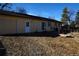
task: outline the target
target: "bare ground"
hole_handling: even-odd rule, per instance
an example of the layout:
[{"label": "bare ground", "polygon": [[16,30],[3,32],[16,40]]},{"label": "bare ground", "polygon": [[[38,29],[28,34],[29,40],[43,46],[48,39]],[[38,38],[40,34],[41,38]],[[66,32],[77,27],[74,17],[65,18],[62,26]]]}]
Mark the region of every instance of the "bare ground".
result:
[{"label": "bare ground", "polygon": [[74,38],[60,37],[61,36],[57,37],[22,37],[24,36],[20,37],[22,36],[18,37],[13,37],[5,36],[1,36],[0,39],[2,42],[4,46],[7,50],[7,55],[10,56],[71,56],[69,55],[74,56],[78,55],[79,57],[79,33],[72,33],[73,37]]}]

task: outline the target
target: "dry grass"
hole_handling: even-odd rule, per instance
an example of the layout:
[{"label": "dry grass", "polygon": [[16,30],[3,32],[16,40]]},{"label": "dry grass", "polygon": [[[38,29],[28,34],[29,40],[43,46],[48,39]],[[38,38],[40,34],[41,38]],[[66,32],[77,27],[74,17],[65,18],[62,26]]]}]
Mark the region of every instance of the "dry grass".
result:
[{"label": "dry grass", "polygon": [[7,50],[7,55],[11,56],[9,55],[20,56],[29,56],[27,55],[32,56],[38,56],[42,55],[43,57],[43,55],[48,56],[54,55],[52,56],[56,55],[54,56],[63,55],[61,56],[68,55],[75,55],[73,56],[78,55],[79,55],[79,38],[78,40],[79,36],[79,33],[75,33],[73,34],[74,38],[70,38],[58,37],[52,38],[54,37],[1,37],[0,39]]}]

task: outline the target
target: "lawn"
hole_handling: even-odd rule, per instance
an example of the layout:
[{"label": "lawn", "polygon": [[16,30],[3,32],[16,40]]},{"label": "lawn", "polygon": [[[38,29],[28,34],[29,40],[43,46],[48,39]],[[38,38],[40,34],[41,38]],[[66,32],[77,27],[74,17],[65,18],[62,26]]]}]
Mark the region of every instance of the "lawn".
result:
[{"label": "lawn", "polygon": [[18,36],[17,37],[15,36],[10,37],[12,36],[1,36],[0,39],[7,51],[7,54],[5,55],[12,56],[67,56],[65,55],[70,56],[71,54],[71,56],[75,55],[73,56],[78,55],[79,57],[79,33],[73,33],[73,38],[63,37],[57,36],[59,37],[32,37]]}]

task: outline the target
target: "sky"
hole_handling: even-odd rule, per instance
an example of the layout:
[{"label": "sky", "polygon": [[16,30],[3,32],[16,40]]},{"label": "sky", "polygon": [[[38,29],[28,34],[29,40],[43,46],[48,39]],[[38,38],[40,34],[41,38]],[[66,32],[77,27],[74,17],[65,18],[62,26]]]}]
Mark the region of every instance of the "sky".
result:
[{"label": "sky", "polygon": [[79,11],[79,4],[77,3],[14,3],[12,9],[14,10],[19,7],[25,8],[28,14],[34,15],[37,16],[47,17],[48,19],[48,17],[53,18],[60,21],[61,19],[62,12],[65,7],[66,7],[70,10],[76,12],[78,9]]}]

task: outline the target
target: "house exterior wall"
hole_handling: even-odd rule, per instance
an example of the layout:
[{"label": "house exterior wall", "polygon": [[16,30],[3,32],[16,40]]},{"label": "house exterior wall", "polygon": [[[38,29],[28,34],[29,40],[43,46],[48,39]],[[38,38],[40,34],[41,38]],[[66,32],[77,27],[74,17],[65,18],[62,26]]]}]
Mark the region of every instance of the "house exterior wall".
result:
[{"label": "house exterior wall", "polygon": [[[43,31],[42,28],[42,23],[43,21],[46,25],[45,26],[45,31],[52,31],[51,27],[53,28],[55,25],[52,26],[52,24],[53,23],[55,22],[48,21],[44,21],[39,19],[40,20],[34,19],[32,19],[31,22],[31,28],[32,30],[30,31],[35,32],[42,32]],[[49,26],[48,27],[48,22],[50,22],[51,23],[51,26]]]},{"label": "house exterior wall", "polygon": [[45,31],[52,31],[54,27],[57,27],[57,24],[54,22],[49,21],[51,24],[51,26],[48,26],[48,21],[46,21],[34,18],[28,17],[26,18],[13,16],[1,15],[0,16],[0,34],[6,34],[19,33],[25,33],[25,23],[28,22],[30,23],[30,32],[42,32],[43,31],[41,27],[42,27],[42,22],[45,22],[46,23],[45,27]]},{"label": "house exterior wall", "polygon": [[31,22],[31,31],[34,32],[40,32],[41,30],[41,22],[43,22],[39,20],[39,21],[35,19],[34,18]]},{"label": "house exterior wall", "polygon": [[[16,29],[15,29],[16,27],[15,26],[17,25],[15,24],[14,20],[11,20],[11,21],[8,18],[7,21],[4,19],[2,21],[0,21],[0,34],[9,33],[12,32],[12,33],[15,33],[16,32]],[[11,23],[11,24],[10,24]],[[11,25],[11,26],[10,26]]]},{"label": "house exterior wall", "polygon": [[55,22],[51,22],[52,29],[56,27],[56,26]]},{"label": "house exterior wall", "polygon": [[20,33],[24,32],[24,19],[22,18],[10,16],[0,15],[0,34],[4,34],[15,33]]},{"label": "house exterior wall", "polygon": [[42,28],[42,22],[45,22],[46,23],[45,28],[47,31],[46,27],[47,29],[47,21],[44,21],[35,19],[31,21],[31,26],[32,30],[30,31],[35,32],[42,32],[43,31]]}]

